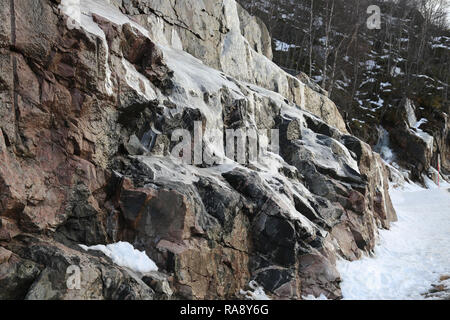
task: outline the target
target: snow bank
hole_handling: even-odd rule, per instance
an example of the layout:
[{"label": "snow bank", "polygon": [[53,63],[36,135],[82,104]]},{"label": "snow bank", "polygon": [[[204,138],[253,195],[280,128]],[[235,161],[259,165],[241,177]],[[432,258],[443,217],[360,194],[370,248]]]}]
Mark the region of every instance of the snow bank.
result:
[{"label": "snow bank", "polygon": [[248,291],[240,290],[240,294],[245,296],[247,299],[252,300],[271,300],[265,293],[263,288],[258,285],[255,281],[251,281],[248,286],[252,289]]},{"label": "snow bank", "polygon": [[120,266],[128,268],[136,272],[144,273],[154,271],[158,271],[156,264],[148,257],[144,251],[140,251],[135,249],[130,243],[124,242],[118,242],[118,243],[106,245],[97,245],[88,247],[84,245],[79,245],[85,250],[94,250],[103,252],[107,256],[112,259],[114,263]]},{"label": "snow bank", "polygon": [[386,129],[381,126],[377,126],[377,130],[379,134],[379,140],[377,144],[374,148],[374,151],[379,153],[383,160],[384,160],[388,163],[392,163],[395,159],[395,155],[393,151],[390,146],[390,138],[389,133]]},{"label": "snow bank", "polygon": [[432,288],[432,284],[439,282],[439,277],[450,273],[450,184],[444,184],[439,188],[429,180],[427,184],[431,189],[424,189],[416,185],[410,184],[401,189],[390,190],[393,203],[398,215],[399,221],[392,226],[391,230],[380,230],[380,244],[376,247],[374,257],[366,257],[359,261],[351,262],[340,260],[337,265],[343,279],[342,288],[344,299],[426,299],[423,295]]},{"label": "snow bank", "polygon": [[328,300],[328,298],[323,294],[322,294],[318,297],[313,296],[315,295],[302,296],[302,299],[305,300]]}]

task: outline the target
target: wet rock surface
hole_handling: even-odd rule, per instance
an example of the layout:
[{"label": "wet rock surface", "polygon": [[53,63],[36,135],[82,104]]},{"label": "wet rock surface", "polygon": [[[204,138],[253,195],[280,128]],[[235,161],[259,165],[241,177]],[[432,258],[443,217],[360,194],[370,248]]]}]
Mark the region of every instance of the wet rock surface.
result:
[{"label": "wet rock surface", "polygon": [[[0,39],[0,194],[0,282],[4,299],[213,299],[242,298],[239,292],[255,279],[273,299],[299,299],[310,294],[338,299],[341,295],[335,261],[339,257],[352,260],[373,249],[378,228],[387,228],[396,218],[388,193],[388,173],[380,157],[366,144],[346,132],[345,125],[334,104],[319,91],[288,75],[271,62],[267,30],[257,19],[253,20],[233,1],[111,1],[112,6],[102,1],[82,0],[83,19],[80,28],[67,29],[67,17],[58,7],[59,1],[31,1],[34,11],[19,1],[10,0],[10,5],[0,8],[0,16],[10,16],[0,22],[6,36]],[[200,165],[188,165],[170,155],[177,142],[171,139],[176,129],[185,129],[193,136],[201,132],[205,141],[212,137],[210,130],[242,128],[260,130],[280,129],[279,155],[271,152],[257,162],[241,164],[230,160],[221,165],[204,162]],[[103,254],[81,250],[77,244],[93,245],[127,241],[146,253],[159,267],[160,273],[141,275],[116,265]],[[81,290],[67,289],[67,267],[77,265],[82,273]]]}]

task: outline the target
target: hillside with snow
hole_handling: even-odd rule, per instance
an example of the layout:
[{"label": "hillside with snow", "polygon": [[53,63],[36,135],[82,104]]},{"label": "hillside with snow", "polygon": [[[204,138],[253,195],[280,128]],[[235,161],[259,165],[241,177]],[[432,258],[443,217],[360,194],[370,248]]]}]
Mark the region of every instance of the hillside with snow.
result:
[{"label": "hillside with snow", "polygon": [[[410,171],[413,179],[422,181],[422,173],[428,173],[430,167],[437,168],[439,156],[441,168],[446,174],[450,173],[449,129],[450,31],[442,12],[416,6],[412,0],[399,3],[392,1],[321,1],[307,0],[295,1],[279,0],[275,1],[241,0],[243,6],[266,23],[273,37],[274,61],[290,73],[297,75],[301,73],[307,74],[319,85],[326,90],[326,94],[335,102],[343,116],[349,131],[374,147],[380,144],[386,129],[391,136],[391,147],[397,154],[396,162]],[[375,11],[369,10],[374,4],[380,9],[379,28],[368,28]],[[423,139],[417,140],[416,136],[423,137],[422,133],[435,137],[431,144]],[[411,111],[408,107],[419,121],[413,124],[408,121]],[[419,154],[428,152],[430,156],[420,158]],[[427,142],[429,151],[424,150]]]},{"label": "hillside with snow", "polygon": [[[218,300],[391,299],[447,298],[449,269],[449,196],[450,142],[447,96],[447,35],[434,19],[424,19],[420,10],[410,11],[401,19],[398,8],[382,18],[390,23],[391,40],[383,38],[389,33],[358,30],[364,18],[342,1],[316,1],[312,8],[304,1],[267,2],[257,0],[241,5],[236,0],[29,0],[2,0],[9,5],[0,5],[0,300]],[[351,12],[353,33],[337,22]],[[432,21],[434,26],[424,30],[422,21]],[[350,41],[337,45],[339,35]],[[276,25],[264,22],[275,15]],[[315,16],[322,4],[327,10]],[[312,50],[304,50],[308,40]]]}]

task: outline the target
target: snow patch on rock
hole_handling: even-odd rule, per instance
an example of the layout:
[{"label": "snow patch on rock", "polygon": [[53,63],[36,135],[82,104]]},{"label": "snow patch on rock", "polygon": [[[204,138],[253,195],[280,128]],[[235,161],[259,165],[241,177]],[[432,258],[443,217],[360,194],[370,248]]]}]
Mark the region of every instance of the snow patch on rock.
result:
[{"label": "snow patch on rock", "polygon": [[271,300],[265,293],[263,288],[256,283],[255,281],[250,281],[249,286],[251,290],[246,291],[244,290],[240,290],[240,294],[244,296],[248,299],[251,300]]},{"label": "snow patch on rock", "polygon": [[119,266],[128,268],[136,272],[143,273],[147,273],[153,271],[158,271],[158,268],[154,262],[148,257],[144,251],[140,251],[134,248],[130,243],[124,242],[117,242],[119,243],[104,245],[97,245],[89,247],[85,245],[80,245],[80,247],[86,251],[91,250],[100,251],[110,258],[111,258],[113,262]]}]

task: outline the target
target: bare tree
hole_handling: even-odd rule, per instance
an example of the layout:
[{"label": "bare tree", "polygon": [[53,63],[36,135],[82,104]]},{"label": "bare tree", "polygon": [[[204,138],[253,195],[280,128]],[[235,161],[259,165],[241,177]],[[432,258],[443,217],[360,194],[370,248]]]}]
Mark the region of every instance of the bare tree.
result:
[{"label": "bare tree", "polygon": [[329,57],[331,46],[331,41],[330,36],[332,29],[332,21],[334,13],[334,8],[335,2],[334,0],[332,1],[331,10],[329,7],[329,1],[327,0],[327,5],[326,9],[327,13],[327,21],[325,25],[325,50],[323,66],[322,77],[322,87],[326,89],[327,77],[328,57]]}]

